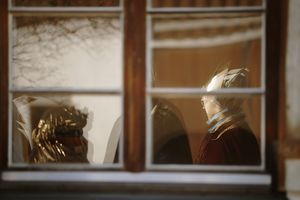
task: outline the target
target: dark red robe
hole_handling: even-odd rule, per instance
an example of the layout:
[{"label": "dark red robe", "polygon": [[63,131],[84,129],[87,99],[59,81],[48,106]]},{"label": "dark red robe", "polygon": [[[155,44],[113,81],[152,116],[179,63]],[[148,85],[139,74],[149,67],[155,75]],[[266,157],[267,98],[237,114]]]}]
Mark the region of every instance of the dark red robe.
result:
[{"label": "dark red robe", "polygon": [[250,129],[239,126],[234,126],[236,125],[228,123],[221,126],[216,132],[212,133],[208,133],[203,140],[197,157],[195,161],[196,164],[205,164],[228,165],[259,165],[261,161],[260,156],[260,152],[258,144],[256,138]]}]

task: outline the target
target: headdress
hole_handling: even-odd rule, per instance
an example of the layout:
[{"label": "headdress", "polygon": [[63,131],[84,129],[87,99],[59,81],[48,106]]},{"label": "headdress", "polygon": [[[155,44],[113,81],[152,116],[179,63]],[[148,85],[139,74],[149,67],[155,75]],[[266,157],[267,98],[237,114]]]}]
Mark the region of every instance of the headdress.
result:
[{"label": "headdress", "polygon": [[[234,95],[233,97],[215,97],[213,101],[218,105],[219,105],[221,110],[213,115],[206,123],[212,127],[209,130],[210,133],[214,133],[217,130],[224,124],[230,122],[234,122],[243,121],[244,115],[242,111],[242,107],[243,99]],[[210,81],[206,87],[207,91],[211,91],[216,90],[222,88],[238,88],[247,86],[247,77],[248,69],[244,68],[234,69],[230,70],[227,68],[222,71],[216,74]]]},{"label": "headdress", "polygon": [[[247,74],[249,70],[246,68],[231,69],[231,71],[227,68],[225,69],[214,76],[213,77],[207,85],[206,89],[207,91],[211,91],[216,90],[222,88],[237,88],[246,87],[247,85]],[[216,98],[221,107],[225,108],[234,109],[239,109],[242,103],[243,102],[241,98],[235,97],[220,97]]]}]

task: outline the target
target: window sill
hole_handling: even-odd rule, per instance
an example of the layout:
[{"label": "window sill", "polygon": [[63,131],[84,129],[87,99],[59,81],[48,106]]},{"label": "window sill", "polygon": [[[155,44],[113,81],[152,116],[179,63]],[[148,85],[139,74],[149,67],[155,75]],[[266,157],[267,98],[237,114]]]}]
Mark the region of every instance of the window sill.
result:
[{"label": "window sill", "polygon": [[248,173],[250,174],[240,173],[217,173],[193,172],[195,173],[187,172],[143,172],[139,173],[121,172],[98,172],[92,171],[88,172],[78,171],[64,171],[66,172],[58,171],[3,171],[1,175],[1,181],[11,181],[16,182],[21,181],[38,182],[42,181],[51,182],[90,182],[113,183],[122,183],[145,184],[186,184],[221,185],[255,186],[271,186],[271,176],[268,174]]}]

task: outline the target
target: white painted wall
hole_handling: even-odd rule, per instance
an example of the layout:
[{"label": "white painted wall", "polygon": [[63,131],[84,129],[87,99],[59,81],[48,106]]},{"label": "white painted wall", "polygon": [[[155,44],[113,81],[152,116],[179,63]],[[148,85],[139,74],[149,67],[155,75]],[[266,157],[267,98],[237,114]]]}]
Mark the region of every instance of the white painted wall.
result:
[{"label": "white painted wall", "polygon": [[[286,123],[287,127],[287,137],[291,140],[296,140],[300,139],[300,78],[300,28],[300,0],[289,0],[288,25],[287,41],[286,64],[286,103],[286,113],[287,119]],[[285,159],[285,190],[287,191],[287,195],[288,199],[293,200],[300,200],[300,159]]]},{"label": "white painted wall", "polygon": [[300,18],[300,0],[289,0],[289,5],[288,28],[288,33],[286,61],[286,95],[286,99],[287,103],[286,107],[287,111],[287,125],[288,137],[296,139],[300,139],[300,77]]}]

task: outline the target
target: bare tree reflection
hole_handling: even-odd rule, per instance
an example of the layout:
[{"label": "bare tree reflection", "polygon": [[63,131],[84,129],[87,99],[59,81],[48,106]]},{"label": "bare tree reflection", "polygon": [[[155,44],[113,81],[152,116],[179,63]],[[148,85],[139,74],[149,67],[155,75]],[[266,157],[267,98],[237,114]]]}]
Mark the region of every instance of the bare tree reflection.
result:
[{"label": "bare tree reflection", "polygon": [[[25,86],[30,87],[38,85],[42,81],[46,82],[50,85],[56,83],[63,84],[65,75],[60,72],[60,68],[63,67],[58,65],[57,61],[61,59],[65,53],[71,51],[75,48],[80,48],[91,57],[97,57],[99,53],[99,46],[100,46],[98,38],[105,40],[112,40],[116,33],[119,32],[119,21],[110,17],[78,17],[74,18],[58,17],[27,17],[23,16],[16,18],[13,28],[14,39],[12,49],[12,56],[13,70],[12,79],[14,84],[20,82]],[[105,51],[106,47],[102,47],[101,50]]]}]

